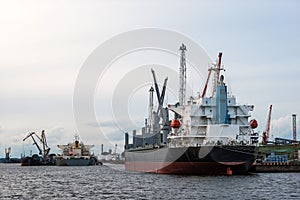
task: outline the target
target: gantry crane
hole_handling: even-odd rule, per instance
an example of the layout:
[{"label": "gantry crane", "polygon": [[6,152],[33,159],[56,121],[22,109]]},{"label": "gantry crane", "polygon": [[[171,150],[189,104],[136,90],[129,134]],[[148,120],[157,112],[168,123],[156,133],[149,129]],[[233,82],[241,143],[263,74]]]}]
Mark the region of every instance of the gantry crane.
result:
[{"label": "gantry crane", "polygon": [[270,131],[271,117],[272,109],[272,105],[270,105],[268,116],[267,124],[266,129],[263,133],[262,144],[265,145],[268,143],[269,135]]},{"label": "gantry crane", "polygon": [[[23,140],[24,142],[27,138],[31,137],[34,143],[33,144],[34,146],[35,144],[37,148],[38,148],[40,156],[41,155],[43,155],[43,158],[45,161],[50,151],[50,149],[47,144],[45,133],[45,132],[46,131],[42,130],[41,136],[39,136],[34,132],[29,133]],[[35,135],[42,144],[43,149],[40,148],[40,147],[33,136]]]}]

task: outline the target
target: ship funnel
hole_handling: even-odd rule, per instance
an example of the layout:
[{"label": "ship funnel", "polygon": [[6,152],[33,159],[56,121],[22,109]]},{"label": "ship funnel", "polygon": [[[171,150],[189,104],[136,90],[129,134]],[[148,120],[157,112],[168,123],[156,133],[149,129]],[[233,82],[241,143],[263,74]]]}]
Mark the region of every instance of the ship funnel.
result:
[{"label": "ship funnel", "polygon": [[227,95],[227,86],[223,83],[222,85],[218,85],[216,88],[216,119],[218,124],[228,124],[228,117],[229,119],[228,112]]}]

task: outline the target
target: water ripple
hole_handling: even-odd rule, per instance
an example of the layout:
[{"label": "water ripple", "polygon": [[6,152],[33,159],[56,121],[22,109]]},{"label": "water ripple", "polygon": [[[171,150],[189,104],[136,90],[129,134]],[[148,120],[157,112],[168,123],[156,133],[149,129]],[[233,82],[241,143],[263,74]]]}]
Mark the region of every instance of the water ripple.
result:
[{"label": "water ripple", "polygon": [[130,172],[125,171],[123,165],[90,166],[86,167],[59,167],[55,166],[31,167],[22,167],[17,164],[0,164],[0,170],[1,188],[0,199],[104,199],[206,199],[298,199],[300,194],[300,178],[299,173],[277,173],[255,174],[244,176],[191,176],[165,175]]}]

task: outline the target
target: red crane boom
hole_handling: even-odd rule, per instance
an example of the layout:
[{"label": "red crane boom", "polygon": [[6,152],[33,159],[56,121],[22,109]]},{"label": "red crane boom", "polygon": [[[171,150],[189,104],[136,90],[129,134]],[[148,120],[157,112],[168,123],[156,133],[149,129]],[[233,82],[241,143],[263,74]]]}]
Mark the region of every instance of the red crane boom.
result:
[{"label": "red crane boom", "polygon": [[216,66],[214,67],[209,68],[209,71],[207,79],[201,96],[202,98],[205,97],[206,93],[209,80],[211,75],[211,71],[213,70],[216,71],[215,79],[213,85],[212,97],[213,96],[214,96],[215,91],[217,84],[217,83],[219,80],[219,76],[220,70],[224,70],[225,69],[221,69],[221,62],[222,56],[222,52],[219,52],[218,59],[218,63],[214,65]]},{"label": "red crane boom", "polygon": [[268,116],[267,124],[266,129],[263,133],[263,135],[262,144],[265,145],[268,143],[270,129],[271,119],[272,105],[270,105]]}]

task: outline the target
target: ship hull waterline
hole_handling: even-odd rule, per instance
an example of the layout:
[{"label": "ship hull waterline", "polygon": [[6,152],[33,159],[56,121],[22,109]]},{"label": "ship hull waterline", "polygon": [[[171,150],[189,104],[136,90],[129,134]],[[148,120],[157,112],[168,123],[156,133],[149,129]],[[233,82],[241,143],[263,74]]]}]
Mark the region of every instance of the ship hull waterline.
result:
[{"label": "ship hull waterline", "polygon": [[125,151],[125,169],[131,171],[145,172],[165,174],[179,174],[202,175],[216,175],[247,174],[253,163],[256,158],[257,147],[251,146],[206,146],[204,147],[184,147],[168,148],[166,147],[153,149],[137,149]]},{"label": "ship hull waterline", "polygon": [[58,158],[56,161],[56,165],[59,166],[83,166],[96,165],[95,159],[89,158],[91,159],[79,158],[74,158],[66,159]]}]

